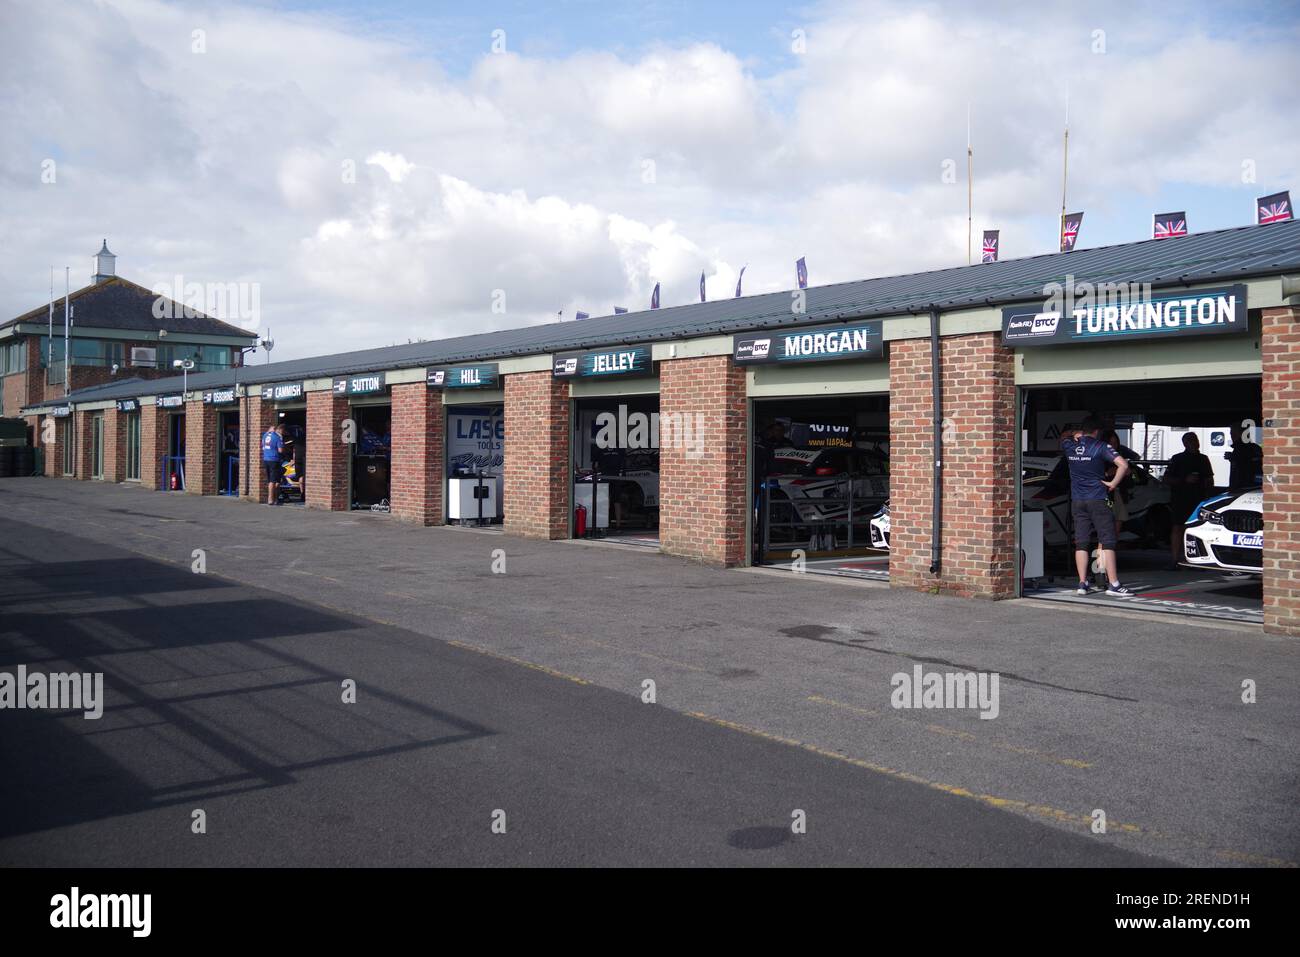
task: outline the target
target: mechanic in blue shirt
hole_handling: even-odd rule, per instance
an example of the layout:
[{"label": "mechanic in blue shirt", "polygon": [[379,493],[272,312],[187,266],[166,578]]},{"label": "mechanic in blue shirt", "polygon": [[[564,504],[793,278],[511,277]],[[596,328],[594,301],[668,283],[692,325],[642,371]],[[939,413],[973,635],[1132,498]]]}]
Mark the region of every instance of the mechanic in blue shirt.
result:
[{"label": "mechanic in blue shirt", "polygon": [[[1090,591],[1088,569],[1091,538],[1095,528],[1102,554],[1108,581],[1107,595],[1127,597],[1132,593],[1119,583],[1116,556],[1117,528],[1109,497],[1129,472],[1128,462],[1108,444],[1100,439],[1101,423],[1091,416],[1082,422],[1081,428],[1062,436],[1061,445],[1070,473],[1076,563],[1079,579],[1078,594],[1087,595]],[[1113,462],[1116,469],[1114,477],[1107,482],[1105,476],[1108,465]]]},{"label": "mechanic in blue shirt", "polygon": [[281,423],[264,432],[261,442],[261,456],[267,482],[268,506],[278,505],[278,489],[284,475],[283,458],[285,425]]}]

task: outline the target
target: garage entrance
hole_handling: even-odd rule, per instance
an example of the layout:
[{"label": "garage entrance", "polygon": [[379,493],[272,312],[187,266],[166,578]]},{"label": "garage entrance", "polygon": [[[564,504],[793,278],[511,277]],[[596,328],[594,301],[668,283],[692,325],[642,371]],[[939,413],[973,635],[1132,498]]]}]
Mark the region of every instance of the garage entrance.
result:
[{"label": "garage entrance", "polygon": [[889,398],[887,394],[755,399],[751,404],[752,462],[750,504],[753,564],[802,569],[808,573],[886,580],[888,576],[889,520]]},{"label": "garage entrance", "polygon": [[[1262,422],[1261,379],[1256,376],[1021,387],[1020,526],[1023,596],[1057,601],[1122,604],[1126,607],[1248,622],[1262,622]],[[1118,528],[1117,555],[1119,579],[1132,593],[1130,598],[1078,593],[1069,473],[1061,442],[1088,417],[1101,422],[1103,438],[1131,463],[1131,473],[1111,496],[1110,507]],[[1089,570],[1096,587],[1106,588],[1095,536],[1089,543]]]},{"label": "garage entrance", "polygon": [[162,477],[162,489],[166,491],[185,491],[185,464],[186,414],[182,413],[168,413],[167,433],[168,451],[163,457],[161,465]]},{"label": "garage entrance", "polygon": [[578,398],[573,401],[572,472],[573,535],[577,538],[600,538],[609,541],[652,548],[659,548],[659,489],[660,455],[659,395],[620,394]]},{"label": "garage entrance", "polygon": [[305,506],[307,483],[306,456],[307,435],[306,430],[306,410],[304,405],[277,407],[275,421],[285,426],[284,441],[283,475],[280,486],[279,501],[283,504]]},{"label": "garage entrance", "polygon": [[503,516],[504,470],[504,405],[500,403],[448,405],[446,411],[446,515],[448,524],[481,526],[500,525]]},{"label": "garage entrance", "polygon": [[240,471],[240,415],[237,410],[219,412],[217,434],[218,453],[216,459],[216,487],[220,495],[235,496],[239,495]]},{"label": "garage entrance", "polygon": [[356,425],[356,442],[351,447],[351,509],[384,512],[390,511],[391,465],[391,402],[385,399],[380,403],[353,403],[352,417]]}]

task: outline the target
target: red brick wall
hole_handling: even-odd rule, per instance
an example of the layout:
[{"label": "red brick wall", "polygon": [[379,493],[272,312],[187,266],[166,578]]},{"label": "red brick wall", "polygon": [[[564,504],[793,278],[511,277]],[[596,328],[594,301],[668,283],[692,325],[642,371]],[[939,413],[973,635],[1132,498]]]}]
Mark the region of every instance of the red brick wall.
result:
[{"label": "red brick wall", "polygon": [[217,493],[217,411],[215,406],[203,403],[201,399],[189,400],[185,403],[186,455],[185,469],[186,479],[186,492],[191,494],[212,495]]},{"label": "red brick wall", "polygon": [[423,525],[443,524],[444,448],[445,412],[440,391],[429,389],[423,382],[392,386],[391,513],[400,519]]},{"label": "red brick wall", "polygon": [[1300,308],[1285,307],[1262,311],[1262,398],[1264,465],[1264,541],[1263,576],[1264,630],[1271,633],[1300,636],[1300,545],[1300,359]]},{"label": "red brick wall", "polygon": [[349,510],[349,486],[350,446],[341,441],[344,420],[350,418],[351,412],[347,397],[337,397],[331,390],[307,392],[307,457],[305,477],[307,484],[307,507],[338,511]]},{"label": "red brick wall", "polygon": [[[44,474],[48,477],[58,477],[62,475],[62,419],[52,416],[46,416],[39,419],[37,427],[37,440],[44,450]],[[44,441],[45,436],[49,438],[48,442]]]},{"label": "red brick wall", "polygon": [[1003,598],[1015,595],[1019,561],[1015,530],[1016,484],[1016,439],[1013,352],[1001,346],[997,332],[943,338],[941,345],[943,415],[949,421],[944,451],[941,570],[937,576],[931,575],[932,477],[933,452],[930,342],[926,339],[901,340],[890,343],[891,525],[890,585],[897,587],[935,589],[979,597]]},{"label": "red brick wall", "polygon": [[241,400],[239,481],[243,498],[261,502],[266,501],[266,484],[260,458],[261,437],[277,421],[275,404],[268,402],[264,403],[258,393]]},{"label": "red brick wall", "polygon": [[532,538],[559,539],[569,536],[569,491],[570,421],[568,381],[554,378],[550,371],[505,375],[504,421],[505,425],[503,503],[504,527],[507,532]]},{"label": "red brick wall", "polygon": [[127,414],[121,413],[114,407],[104,411],[104,481],[119,483],[126,479],[126,430]]},{"label": "red brick wall", "polygon": [[168,450],[168,445],[170,416],[168,412],[158,408],[148,398],[141,400],[141,461],[140,465],[141,483],[144,487],[155,490],[159,489],[161,473],[161,458]]},{"label": "red brick wall", "polygon": [[[748,499],[747,474],[748,431],[745,369],[735,367],[729,355],[660,361],[660,539],[662,552],[715,564],[731,565],[743,562],[749,553],[746,540]],[[671,438],[676,427],[666,424],[685,416],[691,417],[692,428],[702,428],[702,454]]]}]

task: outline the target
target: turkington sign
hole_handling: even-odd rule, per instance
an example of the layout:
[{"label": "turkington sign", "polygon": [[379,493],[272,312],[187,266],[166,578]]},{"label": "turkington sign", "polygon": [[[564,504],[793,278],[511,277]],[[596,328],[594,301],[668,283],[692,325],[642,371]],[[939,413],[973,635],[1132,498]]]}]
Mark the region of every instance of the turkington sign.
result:
[{"label": "turkington sign", "polygon": [[879,319],[867,322],[782,331],[761,334],[747,333],[733,337],[733,361],[740,365],[878,358],[883,355],[882,323]]},{"label": "turkington sign", "polygon": [[1003,308],[1003,342],[1018,348],[1088,342],[1111,342],[1136,339],[1168,339],[1199,335],[1248,332],[1246,286],[1239,285],[1214,289],[1166,292],[1146,297],[1087,303],[1067,311],[1059,307],[1020,306]]}]

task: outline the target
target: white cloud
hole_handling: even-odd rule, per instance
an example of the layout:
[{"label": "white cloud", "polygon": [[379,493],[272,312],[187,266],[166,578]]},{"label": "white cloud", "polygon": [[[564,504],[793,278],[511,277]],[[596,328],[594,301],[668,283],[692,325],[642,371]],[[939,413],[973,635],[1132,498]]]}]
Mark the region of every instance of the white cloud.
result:
[{"label": "white cloud", "polygon": [[[1008,257],[1049,250],[1060,200],[1060,129],[1067,81],[1072,91],[1071,203],[1089,210],[1084,243],[1142,238],[1153,192],[1177,187],[1197,228],[1209,228],[1198,202],[1215,208],[1295,182],[1300,140],[1289,115],[1297,79],[1294,23],[1264,28],[1143,14],[1118,3],[1079,9],[1024,7],[1013,16],[963,4],[826,3],[805,23],[809,47],[776,74],[756,71],[749,53],[709,43],[655,44],[634,53],[486,54],[464,74],[450,75],[409,37],[376,33],[341,19],[231,3],[196,7],[121,0],[92,6],[55,3],[7,8],[0,52],[5,137],[0,142],[0,228],[12,241],[1,264],[0,311],[12,316],[43,301],[50,263],[83,266],[107,234],[125,275],[147,285],[180,272],[199,281],[260,283],[262,315],[276,328],[277,359],[554,319],[555,313],[644,306],[657,280],[666,305],[694,301],[700,270],[707,272],[711,299],[730,295],[742,263],[747,293],[792,287],[795,258],[806,254],[814,284],[962,263],[966,254],[965,121],[968,101],[975,120],[975,229],[999,225]],[[1259,187],[1239,183],[1244,158],[1258,165]],[[44,158],[58,161],[58,183],[39,182]],[[1092,29],[1107,29],[1106,54],[1090,53]],[[507,314],[489,311],[493,289],[507,290]],[[958,183],[939,181],[944,159],[957,162]],[[204,28],[207,53],[191,53],[190,34]]]}]

